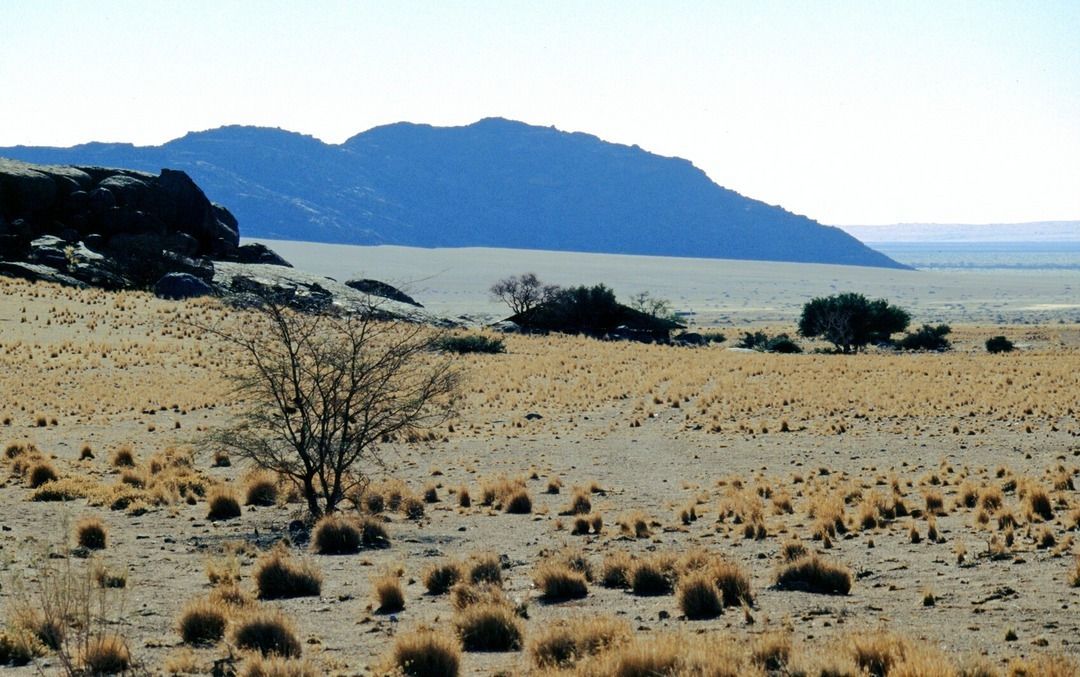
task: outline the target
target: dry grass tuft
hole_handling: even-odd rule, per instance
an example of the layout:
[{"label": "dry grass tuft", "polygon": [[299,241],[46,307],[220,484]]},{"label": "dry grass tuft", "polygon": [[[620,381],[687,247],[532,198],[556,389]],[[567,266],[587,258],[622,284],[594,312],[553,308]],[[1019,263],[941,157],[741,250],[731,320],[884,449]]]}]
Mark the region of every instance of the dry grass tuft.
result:
[{"label": "dry grass tuft", "polygon": [[271,506],[275,505],[278,499],[278,488],[275,478],[271,475],[267,473],[256,473],[249,478],[246,484],[245,491],[245,504],[259,506]]},{"label": "dry grass tuft", "polygon": [[497,555],[490,553],[486,553],[474,556],[468,567],[468,578],[471,583],[475,584],[488,583],[501,586],[503,581],[502,576],[502,565],[500,559]]},{"label": "dry grass tuft", "polygon": [[397,613],[405,608],[405,598],[401,585],[400,576],[395,572],[387,572],[377,577],[373,582],[373,590],[377,605],[376,613]]},{"label": "dry grass tuft", "polygon": [[512,514],[528,514],[532,512],[532,501],[527,490],[523,488],[514,491],[505,499],[505,512]]},{"label": "dry grass tuft", "polygon": [[632,632],[628,623],[609,617],[592,617],[572,619],[548,627],[532,641],[529,651],[535,665],[539,668],[570,668],[578,661],[606,650],[613,646],[627,642],[632,638]]},{"label": "dry grass tuft", "polygon": [[516,651],[522,647],[523,628],[520,620],[509,605],[488,603],[480,603],[469,606],[457,613],[455,623],[466,651]]},{"label": "dry grass tuft", "polygon": [[428,593],[435,595],[445,594],[465,576],[462,566],[456,562],[448,561],[431,565],[423,575],[423,582]]},{"label": "dry grass tuft", "polygon": [[241,616],[234,621],[231,636],[232,641],[238,648],[258,652],[264,656],[275,655],[290,658],[300,657],[302,650],[301,644],[291,621],[279,610],[256,609]]},{"label": "dry grass tuft", "polygon": [[231,490],[225,487],[218,487],[210,492],[208,499],[208,512],[207,519],[214,521],[230,519],[240,517],[242,513],[240,504],[235,495]]},{"label": "dry grass tuft", "polygon": [[781,566],[776,575],[777,588],[815,593],[847,595],[850,591],[852,582],[851,572],[845,567],[830,562],[814,554],[812,554]]},{"label": "dry grass tuft", "polygon": [[27,474],[27,483],[29,487],[35,489],[47,483],[57,481],[58,475],[55,469],[49,461],[41,461],[31,465]]},{"label": "dry grass tuft", "polygon": [[603,587],[610,588],[629,588],[631,583],[631,573],[635,563],[631,555],[623,551],[616,551],[607,555],[603,561],[601,568],[600,582]]},{"label": "dry grass tuft", "polygon": [[135,467],[136,461],[133,449],[127,445],[123,445],[116,450],[112,455],[110,460],[111,466],[118,468],[128,468]]},{"label": "dry grass tuft", "polygon": [[224,635],[227,622],[227,617],[221,606],[211,599],[205,598],[200,598],[187,604],[182,611],[177,622],[180,635],[184,643],[195,645],[211,645],[217,643]]},{"label": "dry grass tuft", "polygon": [[722,594],[717,587],[712,576],[703,571],[696,571],[680,578],[677,591],[678,604],[683,614],[690,620],[702,620],[714,618],[722,614],[724,606]]},{"label": "dry grass tuft", "polygon": [[541,592],[545,600],[551,602],[557,602],[587,597],[588,589],[585,575],[562,561],[550,560],[541,564],[534,573],[533,578],[534,583]]},{"label": "dry grass tuft", "polygon": [[670,594],[673,589],[673,572],[667,561],[653,554],[651,557],[636,561],[631,570],[629,579],[630,587],[634,594],[642,596],[654,596]]},{"label": "dry grass tuft", "polygon": [[256,655],[249,658],[245,663],[238,677],[318,677],[321,673],[310,664],[304,661],[276,656],[265,657],[261,655]]},{"label": "dry grass tuft", "polygon": [[408,677],[455,677],[459,674],[461,657],[461,642],[449,633],[427,629],[421,629],[413,632],[399,634],[395,641],[389,660],[388,672],[395,670]]},{"label": "dry grass tuft", "polygon": [[131,655],[126,640],[117,635],[104,635],[92,639],[83,647],[80,656],[80,662],[84,670],[90,674],[96,675],[121,673],[126,671],[132,666]]},{"label": "dry grass tuft", "polygon": [[284,548],[278,547],[268,553],[255,564],[253,575],[260,599],[284,599],[309,596],[317,596],[321,593],[322,576],[315,568],[306,563],[295,563]]},{"label": "dry grass tuft", "polygon": [[79,546],[93,550],[97,550],[104,549],[107,544],[107,529],[104,523],[100,519],[93,517],[88,517],[81,520],[76,526],[76,541]]}]

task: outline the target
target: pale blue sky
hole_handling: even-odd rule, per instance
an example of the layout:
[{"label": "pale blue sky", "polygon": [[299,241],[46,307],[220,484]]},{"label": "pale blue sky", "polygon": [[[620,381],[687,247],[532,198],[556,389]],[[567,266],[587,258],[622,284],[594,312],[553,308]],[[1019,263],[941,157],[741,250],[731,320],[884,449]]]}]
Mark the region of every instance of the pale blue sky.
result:
[{"label": "pale blue sky", "polygon": [[721,185],[834,225],[909,221],[974,222],[1080,219],[1080,1],[732,2],[396,2],[217,2],[0,0],[0,144],[68,145],[97,139],[156,144],[190,131],[237,123],[283,127],[336,143],[373,126],[403,120],[453,126],[496,115],[590,134],[689,159]]}]

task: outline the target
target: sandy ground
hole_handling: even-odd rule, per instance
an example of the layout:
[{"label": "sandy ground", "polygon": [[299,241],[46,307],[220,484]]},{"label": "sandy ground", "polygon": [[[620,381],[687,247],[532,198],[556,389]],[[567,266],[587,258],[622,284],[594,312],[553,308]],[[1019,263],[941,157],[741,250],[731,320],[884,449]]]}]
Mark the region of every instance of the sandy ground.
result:
[{"label": "sandy ground", "polygon": [[882,297],[911,310],[919,322],[984,323],[990,324],[1080,322],[1080,281],[1074,271],[993,271],[947,272],[905,271],[849,266],[593,254],[484,248],[428,249],[389,246],[369,247],[264,240],[268,245],[298,267],[342,280],[363,277],[383,280],[399,285],[436,314],[452,317],[465,314],[481,319],[502,319],[506,308],[488,297],[487,290],[498,278],[533,271],[545,281],[562,285],[603,283],[614,289],[622,300],[643,291],[671,300],[676,311],[691,313],[694,324],[724,326],[763,322],[793,322],[806,300],[843,291],[858,291],[875,298]]},{"label": "sandy ground", "polygon": [[[990,541],[1002,532],[976,523],[976,510],[955,505],[963,481],[989,486],[1011,479],[1051,486],[1053,476],[1076,477],[1080,463],[1079,334],[1076,326],[965,329],[957,356],[922,356],[906,366],[960,384],[976,377],[1016,385],[1033,407],[975,416],[980,399],[971,391],[956,409],[936,400],[921,412],[882,403],[867,413],[855,401],[840,402],[847,431],[836,435],[819,399],[842,396],[821,383],[787,408],[796,432],[748,430],[724,422],[718,433],[688,424],[686,410],[665,405],[635,412],[644,392],[622,399],[609,393],[586,410],[554,388],[561,380],[577,389],[572,366],[548,373],[549,364],[567,359],[604,381],[615,358],[632,371],[691,373],[704,368],[729,371],[749,388],[783,363],[785,375],[841,359],[887,394],[900,373],[897,358],[747,355],[557,340],[517,339],[505,356],[468,359],[469,384],[456,431],[435,442],[384,446],[391,471],[417,494],[433,483],[439,496],[418,522],[395,513],[385,516],[393,547],[352,556],[317,556],[294,546],[293,555],[315,564],[325,576],[321,596],[269,603],[290,614],[305,642],[305,655],[322,674],[368,674],[399,633],[423,624],[446,627],[454,616],[448,598],[425,595],[421,574],[430,563],[488,551],[504,557],[507,594],[528,604],[526,642],[554,619],[599,613],[627,619],[642,637],[663,630],[731,633],[736,639],[786,627],[800,644],[815,645],[852,631],[884,628],[935,643],[952,655],[982,654],[999,665],[1010,657],[1053,651],[1079,658],[1080,590],[1067,584],[1080,497],[1074,489],[1051,490],[1056,509],[1050,522],[1025,517],[1021,497],[1008,491],[1004,500],[1017,519],[1014,544],[1001,559],[989,558]],[[2,440],[29,439],[51,456],[61,477],[88,476],[108,485],[118,481],[107,451],[128,442],[142,462],[169,446],[191,445],[237,410],[222,379],[231,357],[176,323],[189,308],[136,294],[125,298],[18,283],[6,283],[0,302],[0,391],[4,392]],[[20,588],[33,590],[43,549],[68,549],[72,525],[84,516],[99,516],[110,528],[110,543],[99,559],[128,576],[120,628],[139,659],[154,672],[183,650],[174,622],[185,602],[210,591],[204,565],[230,541],[267,548],[301,512],[298,504],[245,509],[239,519],[210,523],[205,503],[159,506],[137,517],[79,500],[68,503],[33,502],[23,479],[11,478],[0,488],[3,595],[10,611]],[[686,621],[673,595],[642,597],[592,584],[585,600],[546,604],[532,585],[532,571],[547,554],[566,547],[582,548],[596,568],[610,552],[679,554],[699,546],[737,561],[750,574],[757,599],[748,614],[732,609],[714,621]],[[928,519],[907,517],[835,537],[829,548],[812,539],[814,520],[807,515],[815,490],[886,494],[894,477],[908,506],[922,508],[924,491],[941,491],[948,512],[937,517],[940,542],[927,540]],[[781,544],[795,536],[854,573],[852,594],[834,597],[772,588]],[[792,496],[793,513],[778,512],[764,499],[766,537],[746,540],[739,525],[717,520],[737,477],[752,496],[759,487]],[[465,484],[476,497],[485,478],[527,476],[526,485],[535,505],[531,515],[512,515],[486,507],[458,508],[451,490]],[[573,486],[594,483],[604,490],[591,498],[606,525],[600,535],[572,536],[563,510]],[[394,616],[373,613],[371,579],[386,567],[403,567],[407,608]],[[464,655],[463,674],[524,673],[531,665],[526,652]],[[1033,368],[1020,357],[1002,360],[978,352],[979,340],[991,331],[1026,335]],[[528,384],[510,404],[488,406],[483,384],[504,382],[512,374],[524,375]],[[198,451],[194,466],[210,480],[240,487],[244,468],[211,468],[209,454]],[[639,510],[653,523],[650,537],[635,538],[620,531],[619,520]],[[193,654],[203,668],[229,651],[221,644]],[[701,519],[683,526],[677,513],[694,502]],[[1057,538],[1055,547],[1039,548],[1035,538],[1045,526]],[[243,586],[249,587],[253,556],[242,557]],[[93,461],[77,461],[83,443],[98,452]],[[543,493],[554,476],[565,486],[558,496]],[[518,425],[525,411],[544,411],[544,418]],[[730,420],[759,419],[754,410],[733,412]],[[860,499],[852,497],[845,514],[854,523]],[[936,595],[935,606],[923,606],[926,591]],[[834,281],[819,278],[816,289],[830,289]],[[909,538],[912,525],[923,536],[919,544]],[[970,301],[948,296],[941,307]],[[626,424],[643,415],[640,428]]]}]

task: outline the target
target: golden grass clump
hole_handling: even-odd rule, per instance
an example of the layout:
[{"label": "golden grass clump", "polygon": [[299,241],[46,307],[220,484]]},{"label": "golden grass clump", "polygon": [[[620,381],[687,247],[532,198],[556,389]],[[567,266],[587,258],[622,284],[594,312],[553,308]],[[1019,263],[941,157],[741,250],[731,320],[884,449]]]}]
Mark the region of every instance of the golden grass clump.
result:
[{"label": "golden grass clump", "polygon": [[233,622],[231,637],[233,643],[240,649],[260,652],[263,656],[275,655],[288,658],[295,658],[301,655],[302,647],[292,623],[280,610],[257,609],[242,615]]},{"label": "golden grass clump", "polygon": [[757,637],[751,647],[750,662],[770,674],[781,673],[785,671],[791,660],[793,651],[792,640],[790,633],[784,632],[768,632]]},{"label": "golden grass clump", "polygon": [[521,649],[523,637],[523,625],[511,607],[505,604],[479,603],[467,607],[456,614],[455,622],[465,651],[515,651]]},{"label": "golden grass clump", "polygon": [[464,577],[464,572],[460,563],[452,561],[447,561],[434,564],[428,567],[423,574],[423,582],[428,593],[435,595],[445,594]]},{"label": "golden grass clump", "polygon": [[114,633],[93,638],[82,648],[79,659],[84,670],[91,674],[113,674],[127,671],[132,665],[131,654],[125,639]]},{"label": "golden grass clump", "polygon": [[655,555],[635,561],[629,575],[629,585],[635,595],[644,596],[654,596],[670,594],[673,589],[673,572],[667,560],[659,556]]},{"label": "golden grass clump", "polygon": [[27,628],[15,626],[0,630],[0,665],[23,666],[28,664],[36,658],[43,656],[47,653],[47,647]]},{"label": "golden grass clump", "polygon": [[184,643],[194,645],[211,645],[217,643],[224,636],[227,623],[227,617],[221,606],[209,598],[200,598],[186,604],[177,621],[178,630]]},{"label": "golden grass clump", "polygon": [[362,537],[362,533],[358,524],[352,518],[335,513],[321,517],[316,524],[312,533],[311,547],[316,553],[324,555],[333,555],[354,554],[360,551]]},{"label": "golden grass clump", "polygon": [[509,604],[501,587],[487,583],[476,585],[465,583],[459,583],[451,588],[450,593],[451,605],[459,611],[479,603]]},{"label": "golden grass clump", "polygon": [[35,489],[40,487],[47,483],[57,481],[58,475],[52,464],[46,460],[42,460],[31,465],[27,473],[27,483],[30,488]]},{"label": "golden grass clump", "polygon": [[570,668],[577,662],[606,650],[616,645],[628,642],[633,635],[629,624],[625,621],[605,616],[595,616],[573,619],[548,626],[530,643],[529,652],[535,665],[539,668]]},{"label": "golden grass clump", "polygon": [[407,677],[455,677],[459,675],[461,656],[461,643],[458,638],[446,632],[422,628],[416,631],[398,634],[388,660],[387,672],[398,671]]},{"label": "golden grass clump", "polygon": [[750,605],[754,604],[754,599],[749,576],[741,566],[732,561],[720,558],[708,568],[708,573],[722,594],[722,598],[724,606],[736,606],[744,603]]},{"label": "golden grass clump", "polygon": [[231,519],[240,517],[242,513],[240,504],[232,490],[224,486],[220,486],[212,489],[208,497],[208,510],[207,519],[214,521]]},{"label": "golden grass clump", "polygon": [[385,572],[374,580],[372,585],[377,605],[376,613],[397,613],[405,608],[405,598],[401,585],[400,576],[395,572]]},{"label": "golden grass clump", "polygon": [[815,554],[812,554],[781,566],[776,575],[776,584],[778,588],[783,589],[825,594],[836,594],[845,595],[850,592],[852,581],[851,572],[845,567],[828,561]]},{"label": "golden grass clump", "polygon": [[474,584],[487,583],[498,585],[502,585],[502,565],[500,559],[497,555],[490,553],[486,553],[474,556],[468,566],[468,578],[470,582]]},{"label": "golden grass clump", "polygon": [[504,509],[506,513],[515,514],[528,514],[532,512],[532,501],[527,490],[523,488],[519,488],[506,497]]},{"label": "golden grass clump", "polygon": [[564,562],[555,560],[550,560],[541,564],[534,573],[533,578],[534,584],[542,593],[544,599],[551,602],[556,602],[584,598],[589,593],[585,575],[581,572],[576,570]]},{"label": "golden grass clump", "polygon": [[295,563],[284,548],[277,547],[262,557],[255,565],[253,575],[260,599],[284,599],[309,596],[317,596],[321,593],[322,576],[315,568],[306,563]]},{"label": "golden grass clump", "polygon": [[677,590],[677,598],[680,610],[690,620],[702,620],[715,618],[723,613],[723,598],[712,577],[707,572],[698,570],[683,576],[679,580]]},{"label": "golden grass clump", "polygon": [[110,461],[111,465],[116,468],[130,468],[136,466],[136,461],[133,449],[128,445],[123,445],[115,450],[111,456]]},{"label": "golden grass clump", "polygon": [[238,677],[316,677],[321,674],[312,665],[305,661],[277,656],[271,656],[267,657],[257,653],[246,660]]},{"label": "golden grass clump", "polygon": [[1050,497],[1044,488],[1034,483],[1030,483],[1026,488],[1025,499],[1026,506],[1029,513],[1037,516],[1046,521],[1052,520],[1054,511]]},{"label": "golden grass clump", "polygon": [[100,519],[93,517],[88,517],[83,519],[77,524],[75,529],[76,541],[79,546],[93,550],[97,550],[104,549],[107,544],[107,529],[104,523]]},{"label": "golden grass clump", "polygon": [[278,487],[275,479],[270,473],[255,473],[248,480],[245,487],[245,505],[249,505],[262,506],[266,507],[275,505],[278,499]]},{"label": "golden grass clump", "polygon": [[635,563],[633,557],[625,551],[618,551],[607,554],[601,565],[600,582],[603,587],[610,588],[629,588],[631,581],[631,572]]},{"label": "golden grass clump", "polygon": [[573,492],[569,505],[560,513],[569,516],[574,515],[585,515],[591,513],[592,507],[589,491],[579,488]]}]

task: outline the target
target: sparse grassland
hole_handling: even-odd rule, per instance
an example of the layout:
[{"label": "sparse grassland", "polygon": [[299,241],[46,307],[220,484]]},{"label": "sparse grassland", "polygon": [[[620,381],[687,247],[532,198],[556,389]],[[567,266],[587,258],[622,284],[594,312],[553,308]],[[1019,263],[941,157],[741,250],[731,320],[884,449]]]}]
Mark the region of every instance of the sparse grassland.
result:
[{"label": "sparse grassland", "polygon": [[[765,355],[710,347],[690,349],[556,337],[505,336],[506,353],[460,356],[468,379],[453,420],[421,437],[386,441],[387,464],[339,515],[309,524],[294,488],[197,442],[240,407],[223,375],[236,357],[183,323],[235,321],[213,300],[179,304],[140,294],[109,294],[0,280],[0,462],[5,623],[0,654],[13,661],[53,655],[59,628],[18,609],[19,587],[34,581],[40,561],[87,563],[87,593],[122,594],[128,614],[85,648],[85,660],[210,669],[235,647],[248,647],[233,665],[238,674],[352,674],[393,667],[407,674],[641,674],[665,669],[736,674],[945,674],[1077,674],[1074,609],[1080,601],[1076,532],[1080,525],[1080,403],[1080,329],[1073,325],[984,327],[954,326],[953,354]],[[984,340],[1004,333],[1020,347],[1010,354],[987,355]],[[46,543],[67,559],[43,560],[38,553]]]}]

